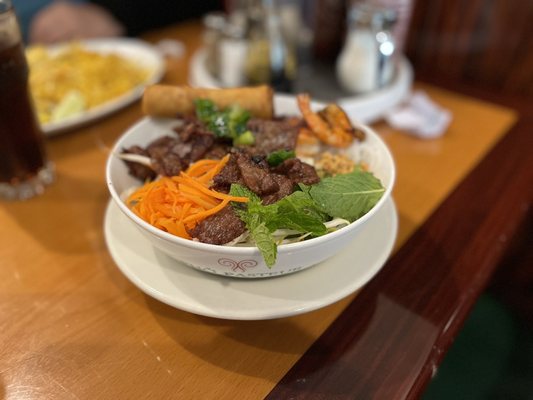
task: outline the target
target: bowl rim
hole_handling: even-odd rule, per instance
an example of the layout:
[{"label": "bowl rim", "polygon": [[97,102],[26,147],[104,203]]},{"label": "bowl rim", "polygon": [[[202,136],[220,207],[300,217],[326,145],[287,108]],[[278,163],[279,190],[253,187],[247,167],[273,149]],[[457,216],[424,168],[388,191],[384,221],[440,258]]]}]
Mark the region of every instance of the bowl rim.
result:
[{"label": "bowl rim", "polygon": [[[153,118],[145,115],[116,139],[106,162],[106,180],[107,186],[113,200],[119,207],[122,212],[139,227],[154,235],[159,239],[173,244],[193,249],[226,255],[261,256],[258,246],[234,246],[210,244],[178,237],[155,227],[139,217],[129,209],[115,188],[111,177],[112,165],[117,159],[115,154],[121,150],[123,141],[141,126],[148,123],[158,123],[163,120],[170,121],[170,119]],[[375,205],[364,215],[352,223],[337,230],[324,235],[293,243],[281,244],[277,246],[278,255],[287,252],[306,249],[320,243],[328,242],[361,226],[377,212],[391,195],[396,179],[396,170],[395,163],[389,148],[379,134],[368,126],[364,125],[362,127],[366,134],[372,135],[384,152],[390,166],[390,181],[384,193]]]}]

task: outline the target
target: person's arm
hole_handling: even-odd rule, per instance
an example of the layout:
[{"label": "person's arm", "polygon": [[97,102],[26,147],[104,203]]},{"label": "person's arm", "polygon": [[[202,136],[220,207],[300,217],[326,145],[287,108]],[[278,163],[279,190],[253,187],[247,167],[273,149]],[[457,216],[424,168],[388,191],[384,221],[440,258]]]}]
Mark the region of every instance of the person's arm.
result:
[{"label": "person's arm", "polygon": [[106,10],[100,6],[82,1],[62,1],[58,0],[51,3],[36,14],[30,24],[28,32],[28,39],[30,43],[51,43],[76,39],[86,38],[119,36],[124,34],[124,26],[117,20]]}]

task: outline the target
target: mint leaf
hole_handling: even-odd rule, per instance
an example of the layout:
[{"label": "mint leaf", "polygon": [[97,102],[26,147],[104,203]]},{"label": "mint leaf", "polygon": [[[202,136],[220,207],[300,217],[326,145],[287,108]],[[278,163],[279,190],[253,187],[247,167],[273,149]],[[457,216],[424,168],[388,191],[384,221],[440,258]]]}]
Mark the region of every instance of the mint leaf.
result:
[{"label": "mint leaf", "polygon": [[253,192],[244,186],[237,184],[232,184],[230,190],[230,194],[234,196],[245,197],[249,197],[249,202],[244,204],[234,202],[232,204],[236,213],[245,224],[253,240],[261,253],[264,260],[267,266],[271,267],[275,264],[277,256],[277,246],[272,236],[272,232],[267,226],[266,222],[277,214],[277,207],[263,206],[259,197]]},{"label": "mint leaf", "polygon": [[277,253],[277,245],[271,234],[278,229],[289,229],[303,233],[310,233],[316,237],[328,233],[324,223],[332,217],[354,221],[369,211],[377,202],[385,191],[380,181],[371,173],[360,170],[356,170],[351,173],[322,179],[319,183],[311,186],[299,184],[301,191],[297,191],[273,204],[266,206],[262,204],[260,197],[246,187],[236,184],[231,185],[230,195],[250,198],[248,203],[233,203],[234,210],[245,224],[251,236],[269,268],[275,264]]},{"label": "mint leaf", "polygon": [[349,220],[354,221],[364,215],[376,204],[383,194],[385,190],[380,181],[372,174],[368,172],[360,170],[356,170],[350,173],[338,175],[322,179],[319,183],[311,186],[301,185],[302,189],[316,202],[320,209],[332,217],[337,217]]},{"label": "mint leaf", "polygon": [[251,236],[262,255],[265,262],[268,267],[271,267],[275,264],[277,256],[277,246],[271,234],[271,232],[267,227],[259,214],[247,214],[244,221],[249,231]]},{"label": "mint leaf", "polygon": [[274,266],[277,255],[277,246],[272,233],[278,229],[289,229],[304,233],[310,233],[317,237],[328,232],[323,222],[329,218],[318,207],[308,194],[300,191],[295,192],[275,203],[266,206],[261,203],[261,199],[253,192],[244,186],[237,184],[231,184],[230,195],[242,197],[248,197],[249,201],[245,203],[232,203],[236,213],[246,225],[251,237],[260,251],[268,267]]},{"label": "mint leaf", "polygon": [[296,211],[301,212],[308,215],[320,220],[321,222],[325,222],[329,219],[327,214],[321,211],[321,210],[316,203],[310,196],[308,192],[300,191],[296,191],[291,194],[283,198],[276,203],[275,204],[281,209],[288,212],[292,211]]},{"label": "mint leaf", "polygon": [[307,193],[298,191],[280,200],[271,206],[277,206],[277,212],[273,215],[273,219],[266,223],[272,231],[283,228],[295,230],[299,232],[305,233],[309,232],[316,236],[324,235],[328,230],[323,223],[327,220],[327,216],[319,210],[316,204]]},{"label": "mint leaf", "polygon": [[230,192],[228,193],[232,196],[239,197],[247,197],[249,200],[248,204],[254,203],[261,202],[261,199],[252,191],[246,187],[242,185],[238,184],[232,184],[230,188]]}]

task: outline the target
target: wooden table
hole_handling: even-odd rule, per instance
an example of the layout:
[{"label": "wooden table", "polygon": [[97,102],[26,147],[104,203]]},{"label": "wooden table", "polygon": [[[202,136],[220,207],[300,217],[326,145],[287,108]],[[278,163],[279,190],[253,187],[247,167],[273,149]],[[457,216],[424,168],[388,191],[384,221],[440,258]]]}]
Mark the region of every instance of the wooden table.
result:
[{"label": "wooden table", "polygon": [[[47,140],[47,149],[57,169],[57,180],[43,196],[24,202],[0,204],[0,398],[93,399],[169,398],[200,399],[352,399],[393,399],[416,398],[424,389],[519,229],[530,213],[533,165],[529,156],[533,121],[524,102],[506,107],[432,85],[417,83],[433,100],[452,111],[454,119],[445,137],[425,142],[395,131],[380,122],[374,126],[390,146],[396,160],[399,177],[393,193],[401,221],[394,255],[375,278],[358,293],[317,311],[289,318],[264,321],[232,321],[198,316],[167,306],[143,294],[121,274],[110,257],[103,236],[103,217],[109,198],[104,179],[104,166],[110,147],[119,135],[141,117],[139,103],[94,124]],[[193,22],[145,36],[148,41],[169,37],[182,40],[189,50],[185,58],[168,61],[167,83],[185,83],[191,51],[199,45],[199,26]],[[504,104],[505,100],[493,97],[494,102]]]}]

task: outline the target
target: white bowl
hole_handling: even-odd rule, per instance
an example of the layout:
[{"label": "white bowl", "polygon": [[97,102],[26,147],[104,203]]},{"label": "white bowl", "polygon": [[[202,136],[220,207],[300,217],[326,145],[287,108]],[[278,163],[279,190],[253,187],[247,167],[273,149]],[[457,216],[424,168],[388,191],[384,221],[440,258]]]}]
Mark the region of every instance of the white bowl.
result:
[{"label": "white bowl", "polygon": [[[390,151],[380,137],[368,127],[364,127],[366,138],[363,143],[355,143],[349,150],[353,158],[367,163],[371,172],[380,179],[386,190],[375,206],[364,216],[347,226],[323,236],[296,243],[279,245],[276,264],[269,268],[265,263],[257,247],[237,247],[206,244],[177,237],[154,227],[135,215],[126,205],[122,199],[121,194],[139,184],[138,180],[130,176],[123,161],[115,156],[125,148],[134,145],[144,146],[159,137],[169,133],[177,120],[144,118],[121,136],[116,143],[107,161],[106,172],[107,185],[113,200],[124,214],[133,222],[132,227],[136,227],[157,249],[177,260],[197,269],[219,275],[246,278],[261,278],[272,277],[295,272],[315,265],[331,257],[354,241],[363,227],[383,206],[391,194],[395,179],[395,167]],[[282,95],[275,97],[275,109],[277,115],[300,115],[294,97]]]}]

